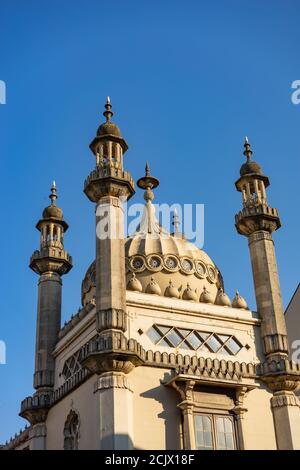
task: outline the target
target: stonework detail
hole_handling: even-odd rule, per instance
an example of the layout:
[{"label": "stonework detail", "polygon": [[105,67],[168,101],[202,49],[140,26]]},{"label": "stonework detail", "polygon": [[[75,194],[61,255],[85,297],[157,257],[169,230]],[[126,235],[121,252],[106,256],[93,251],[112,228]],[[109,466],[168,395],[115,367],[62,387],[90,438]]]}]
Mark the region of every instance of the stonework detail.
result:
[{"label": "stonework detail", "polygon": [[105,330],[112,329],[116,329],[120,330],[124,332],[127,330],[127,316],[126,312],[121,309],[109,308],[111,309],[101,310],[96,313],[96,327],[98,332],[101,332]]},{"label": "stonework detail", "polygon": [[291,406],[295,406],[300,407],[300,403],[298,397],[292,393],[287,393],[287,392],[284,394],[275,394],[271,399],[271,404],[272,408],[278,407]]},{"label": "stonework detail", "polygon": [[133,392],[133,388],[130,382],[126,376],[122,374],[112,373],[108,373],[110,374],[105,374],[101,376],[98,378],[96,383],[95,384],[95,391],[98,390],[113,388],[117,388],[126,389],[132,392]]}]

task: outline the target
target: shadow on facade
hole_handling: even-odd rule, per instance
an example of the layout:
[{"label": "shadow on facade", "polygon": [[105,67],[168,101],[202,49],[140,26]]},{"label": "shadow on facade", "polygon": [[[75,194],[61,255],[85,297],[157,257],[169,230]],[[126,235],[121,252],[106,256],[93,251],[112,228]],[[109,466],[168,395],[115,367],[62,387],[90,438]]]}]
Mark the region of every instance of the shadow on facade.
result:
[{"label": "shadow on facade", "polygon": [[176,450],[182,448],[181,443],[181,413],[177,406],[180,402],[180,398],[176,391],[170,388],[163,386],[163,383],[170,378],[169,373],[166,373],[159,386],[151,389],[141,394],[141,397],[154,400],[161,404],[163,411],[156,415],[159,420],[164,420],[165,434],[165,449],[171,449]]}]

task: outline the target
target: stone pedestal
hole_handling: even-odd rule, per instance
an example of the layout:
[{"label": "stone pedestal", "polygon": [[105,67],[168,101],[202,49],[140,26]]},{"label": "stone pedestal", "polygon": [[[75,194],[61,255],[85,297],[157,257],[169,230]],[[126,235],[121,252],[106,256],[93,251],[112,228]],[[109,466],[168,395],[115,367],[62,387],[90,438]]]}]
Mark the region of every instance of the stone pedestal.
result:
[{"label": "stone pedestal", "polygon": [[275,392],[275,393],[271,400],[271,404],[273,416],[278,450],[300,450],[300,406],[298,397],[295,396],[294,392],[284,391],[280,392]]},{"label": "stone pedestal", "polygon": [[95,392],[98,397],[99,409],[99,423],[100,427],[99,432],[100,438],[100,442],[99,446],[101,450],[133,450],[133,391],[128,379],[124,373],[109,372],[98,377],[95,387]]},{"label": "stone pedestal", "polygon": [[36,424],[31,428],[29,432],[30,446],[30,450],[46,450],[46,441],[47,431],[45,423],[40,423]]}]

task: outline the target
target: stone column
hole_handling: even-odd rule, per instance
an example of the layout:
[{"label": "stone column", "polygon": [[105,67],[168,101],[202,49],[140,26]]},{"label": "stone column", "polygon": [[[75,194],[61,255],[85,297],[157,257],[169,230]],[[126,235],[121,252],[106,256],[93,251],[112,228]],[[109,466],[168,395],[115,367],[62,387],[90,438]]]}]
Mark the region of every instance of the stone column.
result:
[{"label": "stone column", "polygon": [[183,441],[185,450],[195,450],[196,448],[195,430],[194,421],[194,413],[193,415],[194,406],[192,402],[187,400],[182,402],[177,406],[182,410],[183,420]]},{"label": "stone column", "polygon": [[127,329],[126,320],[126,303],[125,298],[126,286],[124,238],[124,218],[122,202],[118,197],[108,195],[101,198],[97,203],[96,216],[96,293],[97,319],[97,327],[98,331],[114,328],[124,331]]},{"label": "stone column", "polygon": [[133,436],[133,392],[132,387],[128,379],[124,373],[112,372],[107,372],[98,377],[95,387],[95,393],[97,394],[99,402],[100,433],[99,437],[100,441],[100,448],[104,450],[132,450],[134,441]]},{"label": "stone column", "polygon": [[46,444],[47,428],[45,423],[41,423],[33,425],[29,432],[30,446],[30,450],[45,450],[47,449]]},{"label": "stone column", "polygon": [[53,386],[54,382],[54,359],[52,355],[58,337],[58,333],[60,329],[61,313],[61,299],[62,283],[60,275],[54,272],[45,272],[40,276],[38,286],[38,304],[36,336],[35,372],[34,375],[34,387],[36,388]]},{"label": "stone column", "polygon": [[249,236],[249,245],[254,281],[257,306],[262,319],[261,333],[263,340],[265,353],[270,359],[275,354],[275,358],[286,357],[288,353],[288,345],[286,328],[277,267],[274,245],[271,232],[260,230],[262,231],[256,231]]},{"label": "stone column", "polygon": [[271,400],[271,405],[273,416],[278,450],[300,450],[300,419],[299,398],[291,391],[280,391],[275,393]]}]

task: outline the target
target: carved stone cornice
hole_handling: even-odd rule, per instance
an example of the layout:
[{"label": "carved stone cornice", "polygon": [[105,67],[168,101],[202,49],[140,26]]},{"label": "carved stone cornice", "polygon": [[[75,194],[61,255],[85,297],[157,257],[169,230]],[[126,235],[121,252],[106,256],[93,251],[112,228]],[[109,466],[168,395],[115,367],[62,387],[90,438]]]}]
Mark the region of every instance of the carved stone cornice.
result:
[{"label": "carved stone cornice", "polygon": [[71,270],[72,266],[72,257],[64,250],[58,248],[52,247],[47,247],[34,251],[30,259],[30,267],[35,273],[40,274],[51,272],[56,273],[61,276],[67,273]]},{"label": "carved stone cornice", "polygon": [[84,186],[84,191],[88,198],[93,202],[98,202],[101,198],[107,196],[122,197],[129,199],[135,192],[133,179],[129,172],[118,169],[108,167],[106,168],[98,167],[92,171],[85,181]]},{"label": "carved stone cornice", "polygon": [[255,237],[255,232],[267,232],[271,233],[281,227],[281,225],[277,209],[273,208],[264,203],[256,204],[250,207],[244,207],[235,217],[235,225],[237,230],[240,234],[248,237],[254,235]]},{"label": "carved stone cornice", "polygon": [[274,392],[280,392],[284,391],[289,392],[296,390],[299,386],[300,382],[300,364],[295,363],[287,359],[283,359],[276,361],[267,361],[257,366],[257,371],[258,375],[263,382],[266,383],[269,389]]},{"label": "carved stone cornice", "polygon": [[126,374],[132,371],[134,367],[142,365],[144,362],[144,354],[145,352],[139,343],[133,339],[128,340],[121,331],[108,330],[106,334],[101,335],[88,343],[82,348],[81,359],[81,364],[90,371],[97,374],[101,374],[104,372],[122,372]]},{"label": "carved stone cornice", "polygon": [[289,392],[285,391],[287,392],[275,392],[274,396],[271,399],[271,407],[274,408],[278,407],[295,406],[300,407],[300,403],[298,398],[293,392]]},{"label": "carved stone cornice", "polygon": [[104,389],[115,388],[117,388],[126,389],[133,393],[133,388],[126,375],[118,373],[107,373],[100,376],[95,384],[95,391]]},{"label": "carved stone cornice", "polygon": [[37,394],[33,396],[30,396],[24,399],[21,404],[21,410],[19,414],[22,417],[28,420],[30,424],[34,425],[38,423],[44,423],[46,420],[50,406],[51,396],[51,392],[46,394]]}]

